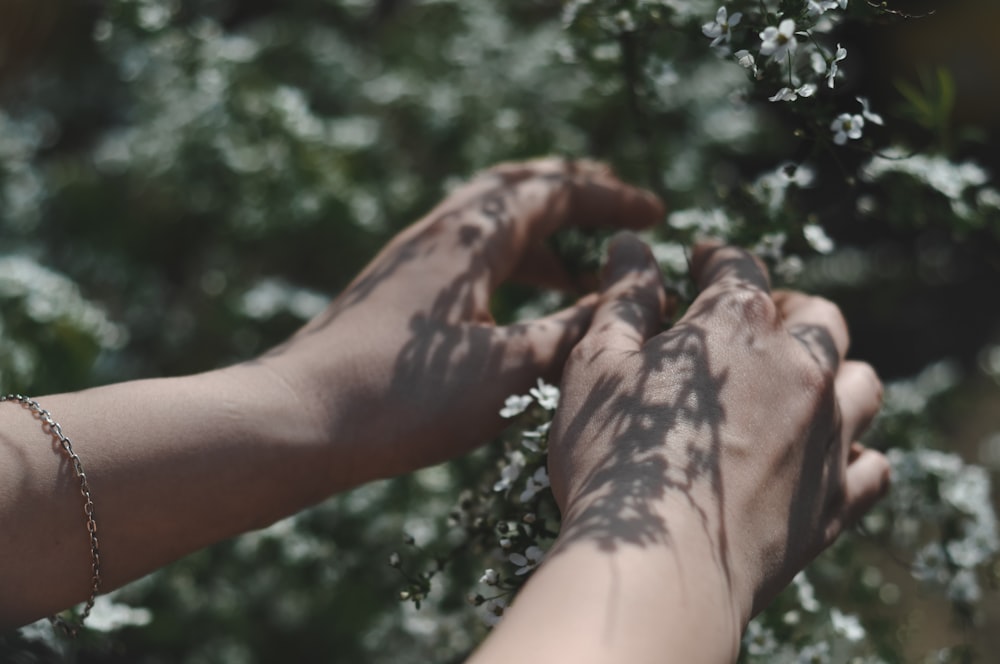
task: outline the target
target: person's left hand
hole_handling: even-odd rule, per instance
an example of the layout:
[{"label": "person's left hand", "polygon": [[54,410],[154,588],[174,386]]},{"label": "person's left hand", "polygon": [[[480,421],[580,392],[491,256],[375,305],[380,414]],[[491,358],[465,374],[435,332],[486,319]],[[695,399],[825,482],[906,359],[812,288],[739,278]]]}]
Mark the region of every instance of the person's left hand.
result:
[{"label": "person's left hand", "polygon": [[261,359],[293,389],[335,450],[331,479],[335,491],[375,478],[402,473],[458,455],[485,441],[503,426],[498,410],[508,395],[525,392],[539,376],[557,380],[566,355],[586,331],[597,300],[592,296],[546,318],[496,326],[489,310],[490,297],[499,284],[512,277],[542,285],[564,287],[570,284],[569,276],[542,241],[565,226],[642,228],[657,222],[664,214],[663,204],[651,194],[621,183],[604,165],[547,158],[533,162],[496,166],[457,190],[420,221],[397,235],[330,306],[286,343]]}]

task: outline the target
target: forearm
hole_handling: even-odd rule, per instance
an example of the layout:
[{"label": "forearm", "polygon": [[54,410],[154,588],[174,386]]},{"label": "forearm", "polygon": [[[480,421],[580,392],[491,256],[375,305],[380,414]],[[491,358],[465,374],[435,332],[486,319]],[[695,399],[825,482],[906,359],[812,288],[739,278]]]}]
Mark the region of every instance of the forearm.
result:
[{"label": "forearm", "polygon": [[[329,476],[334,449],[320,434],[314,418],[292,390],[260,363],[185,377],[139,381],[37,399],[61,425],[81,459],[93,497],[100,546],[102,590],[110,590],[193,551],[246,530],[260,527],[323,499],[332,491]],[[70,465],[40,421],[18,403],[0,404],[0,529],[6,542],[0,551],[0,627],[22,624],[86,599],[89,593],[91,552],[79,487]]]},{"label": "forearm", "polygon": [[[650,663],[674,662],[715,664],[735,662],[748,603],[738,601],[739,594],[708,528],[698,522],[701,517],[682,509],[663,512],[665,519],[649,516],[646,524],[638,523],[647,517],[602,520],[610,529],[575,528],[573,519],[564,522],[563,535],[545,561],[518,596],[497,628],[471,660],[475,664],[498,662],[574,662],[590,664],[619,662]],[[637,536],[638,532],[658,533],[651,537]]]}]

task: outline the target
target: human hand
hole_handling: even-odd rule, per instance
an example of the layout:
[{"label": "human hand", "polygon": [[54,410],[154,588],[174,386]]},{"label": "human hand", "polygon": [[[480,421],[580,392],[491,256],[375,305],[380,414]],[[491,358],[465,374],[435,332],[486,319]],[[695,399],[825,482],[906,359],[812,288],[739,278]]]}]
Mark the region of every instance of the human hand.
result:
[{"label": "human hand", "polygon": [[494,167],[454,192],[424,218],[395,237],[330,306],[286,343],[260,360],[286,381],[316,420],[324,438],[336,447],[335,491],[372,479],[398,474],[460,454],[487,439],[503,425],[496,411],[507,395],[525,391],[539,375],[557,378],[566,355],[587,329],[596,301],[593,296],[549,317],[502,326],[495,325],[489,310],[490,297],[499,284],[513,277],[544,285],[567,286],[569,277],[542,241],[563,226],[644,228],[662,218],[663,206],[654,196],[619,182],[604,165],[550,159]]},{"label": "human hand", "polygon": [[793,292],[770,292],[766,270],[745,251],[705,244],[695,248],[691,270],[701,292],[684,316],[668,331],[660,332],[665,297],[656,265],[644,244],[624,233],[613,241],[599,304],[589,331],[573,351],[564,370],[561,401],[549,437],[549,469],[553,493],[563,512],[563,531],[550,559],[575,544],[590,542],[607,553],[633,548],[665,551],[661,561],[695,586],[718,590],[718,604],[730,607],[740,630],[802,567],[875,502],[888,487],[888,464],[882,455],[855,442],[879,409],[882,387],[868,364],[845,360],[849,333],[837,307],[824,300]]}]

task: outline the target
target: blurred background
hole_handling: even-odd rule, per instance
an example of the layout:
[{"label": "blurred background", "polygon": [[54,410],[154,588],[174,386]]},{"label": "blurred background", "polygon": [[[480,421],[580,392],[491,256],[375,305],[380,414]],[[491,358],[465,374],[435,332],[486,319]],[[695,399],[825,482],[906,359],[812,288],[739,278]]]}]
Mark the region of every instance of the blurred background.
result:
[{"label": "blurred background", "polygon": [[[796,119],[750,90],[741,67],[714,56],[698,28],[717,8],[699,0],[654,3],[688,32],[654,31],[631,56],[627,41],[603,38],[587,25],[566,31],[563,2],[541,0],[449,2],[445,0],[5,0],[0,6],[0,391],[44,394],[134,378],[192,373],[251,357],[278,342],[325,306],[388,238],[425,212],[459,181],[496,162],[554,153],[605,159],[625,178],[661,192],[675,211],[736,204],[760,182],[759,173],[787,161],[808,162],[816,176],[781,199],[781,212],[822,226],[837,248],[820,254],[793,232],[788,245],[805,257],[794,286],[825,294],[842,306],[853,332],[853,355],[871,362],[886,381],[907,379],[936,366],[950,377],[919,417],[938,444],[996,473],[1000,468],[1000,204],[992,175],[1000,169],[1000,43],[991,33],[1000,22],[1000,5],[972,0],[896,2],[915,18],[884,14],[875,23],[849,20],[873,15],[872,7],[855,0],[834,35],[850,52],[836,101],[845,107],[861,94],[887,119],[874,138],[969,168],[926,168],[905,187],[855,176],[872,151],[823,152],[792,132]],[[82,662],[458,661],[486,632],[462,601],[477,572],[457,562],[432,611],[398,603],[397,572],[382,563],[407,531],[421,541],[448,538],[444,518],[459,489],[483,467],[475,456],[450,466],[358,490],[293,519],[193,556],[116,594],[121,616],[86,637],[74,656]],[[970,615],[959,616],[901,575],[883,582],[913,586],[904,601],[886,603],[887,625],[913,662],[935,647],[971,643],[987,654],[1000,648],[999,566],[984,578],[985,602]],[[3,642],[13,661],[44,661],[52,654],[9,634]],[[498,318],[510,318],[537,294],[514,288],[497,297]],[[654,239],[683,242],[684,233],[665,223]],[[732,238],[755,243],[763,231],[751,228]]]}]

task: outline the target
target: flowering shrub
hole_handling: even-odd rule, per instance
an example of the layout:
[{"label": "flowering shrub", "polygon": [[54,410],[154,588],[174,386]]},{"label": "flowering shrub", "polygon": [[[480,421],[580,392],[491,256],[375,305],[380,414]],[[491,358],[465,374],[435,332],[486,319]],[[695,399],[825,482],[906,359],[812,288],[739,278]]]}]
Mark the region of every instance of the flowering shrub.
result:
[{"label": "flowering shrub", "polygon": [[[115,0],[101,4],[73,3],[51,43],[77,49],[0,79],[7,103],[0,117],[0,388],[37,394],[141,376],[189,372],[252,356],[282,339],[344,285],[391,234],[423,213],[459,180],[493,163],[551,153],[606,159],[626,178],[661,193],[672,211],[648,238],[671,286],[688,299],[686,247],[703,233],[753,248],[768,264],[777,283],[829,295],[844,307],[861,355],[890,377],[884,409],[865,442],[889,451],[895,482],[893,492],[861,525],[808,568],[747,630],[742,658],[759,662],[969,661],[972,645],[956,638],[944,651],[916,652],[900,625],[927,592],[938,592],[967,636],[984,623],[997,576],[997,537],[988,472],[949,450],[958,404],[980,399],[979,383],[1000,384],[1000,358],[995,334],[1000,195],[974,135],[953,127],[954,83],[945,70],[923,84],[865,86],[878,55],[863,38],[911,20],[895,4],[860,0],[656,1],[366,2],[196,3],[179,0]],[[496,406],[512,425],[499,442],[454,463],[356,490],[293,518],[194,555],[101,601],[79,648],[94,661],[275,661],[289,658],[376,662],[458,661],[498,622],[559,531],[545,467],[547,427],[559,398],[555,386],[541,384]],[[559,306],[559,296],[511,290],[494,303],[500,321]],[[44,624],[0,638],[0,658],[47,659],[44,632]],[[601,236],[576,233],[556,238],[557,249],[582,270],[600,256]]]}]

